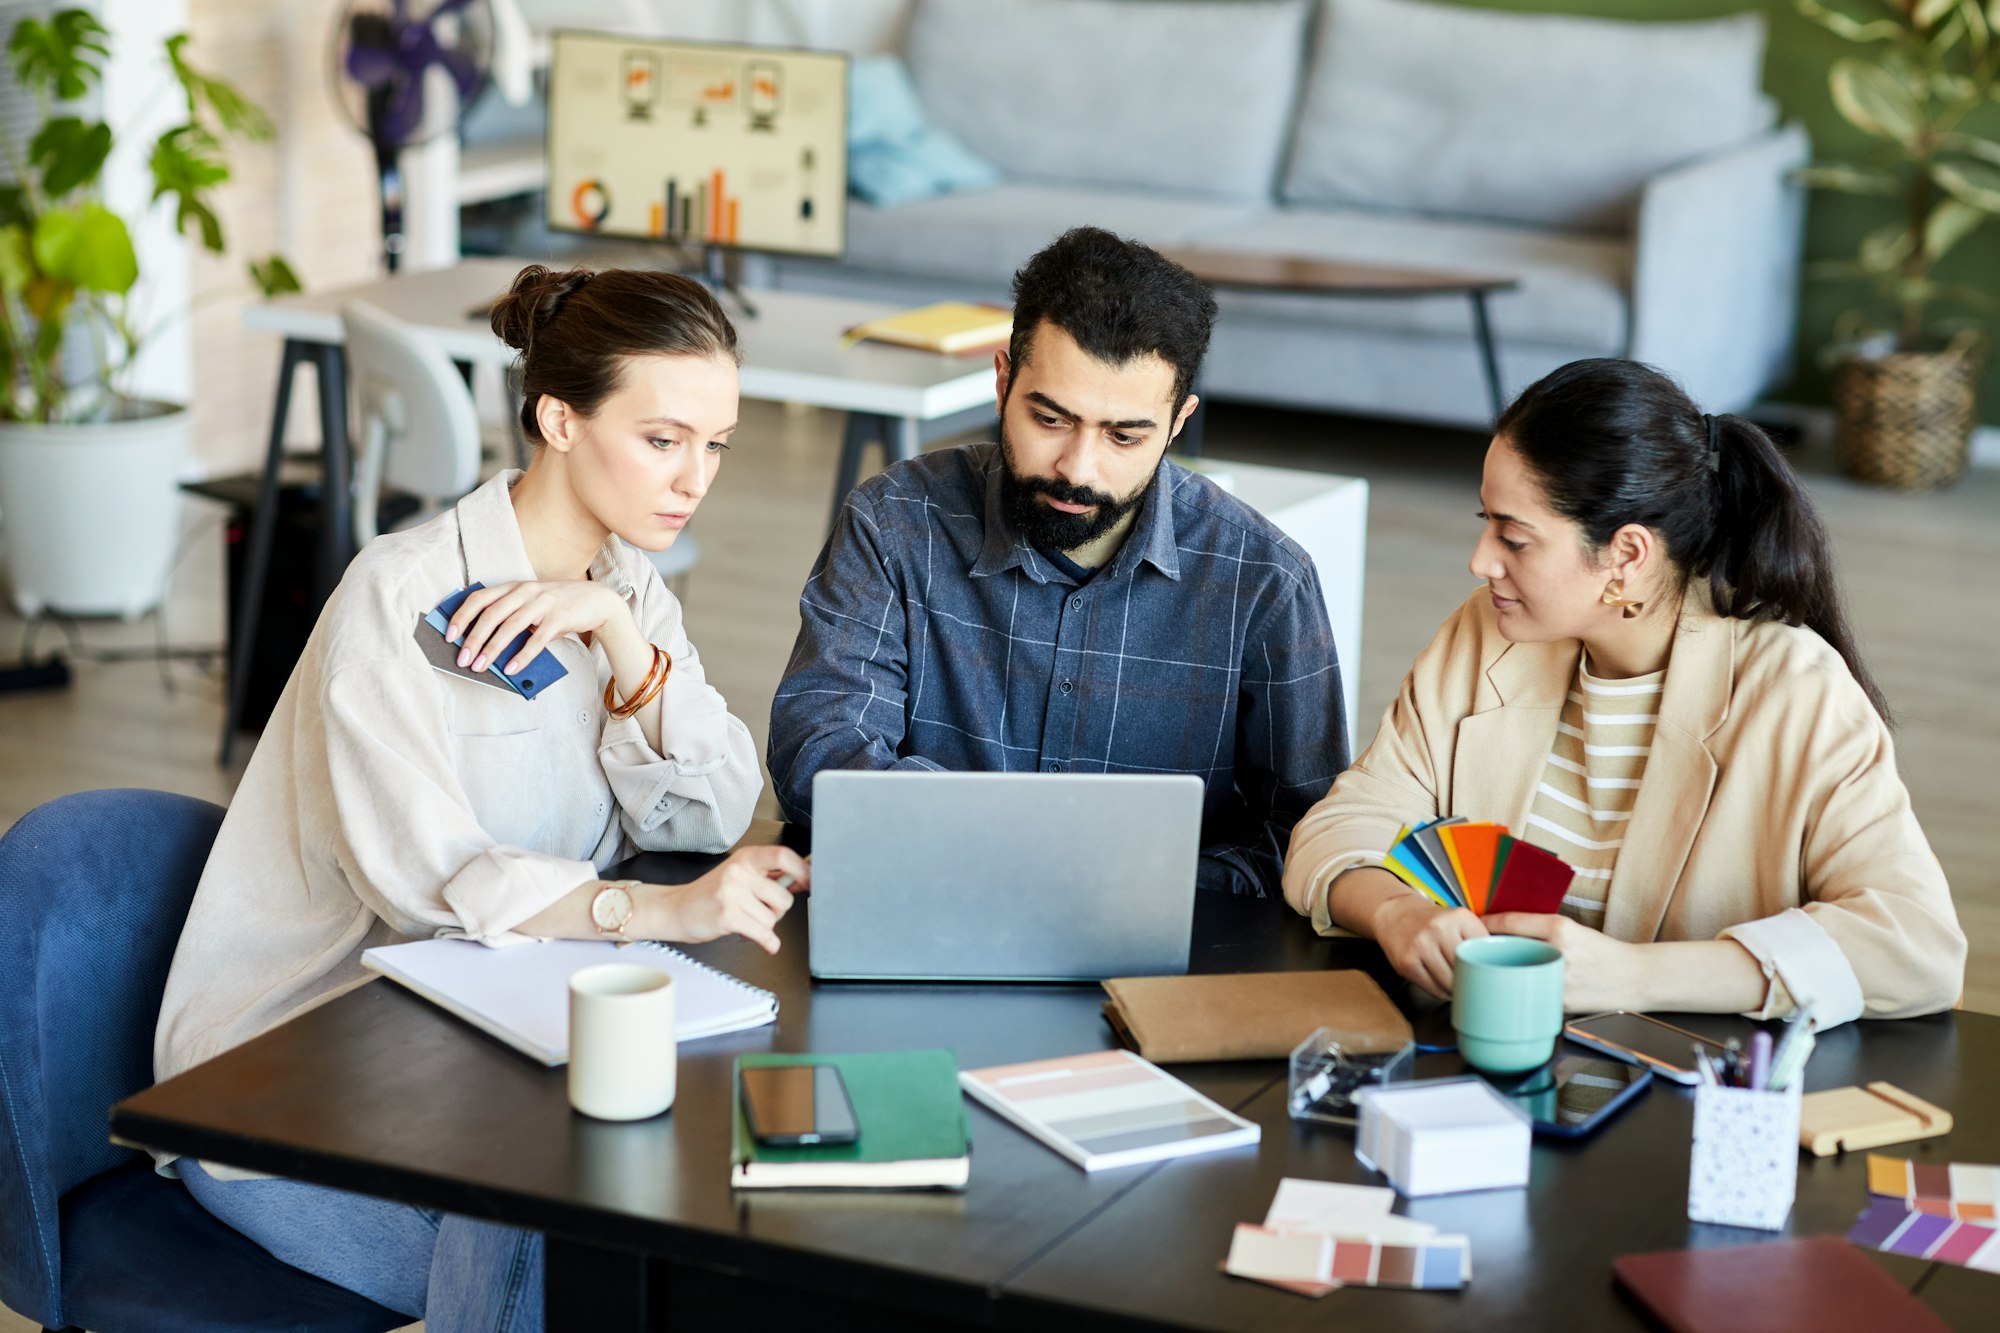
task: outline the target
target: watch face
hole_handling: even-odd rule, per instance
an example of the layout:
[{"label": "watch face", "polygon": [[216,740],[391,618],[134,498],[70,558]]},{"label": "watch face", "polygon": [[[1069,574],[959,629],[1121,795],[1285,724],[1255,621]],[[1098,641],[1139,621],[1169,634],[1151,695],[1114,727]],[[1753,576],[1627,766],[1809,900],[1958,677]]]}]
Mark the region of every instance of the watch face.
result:
[{"label": "watch face", "polygon": [[613,886],[601,890],[592,898],[591,911],[593,922],[602,930],[616,930],[622,928],[631,917],[633,908],[631,896],[626,890]]}]

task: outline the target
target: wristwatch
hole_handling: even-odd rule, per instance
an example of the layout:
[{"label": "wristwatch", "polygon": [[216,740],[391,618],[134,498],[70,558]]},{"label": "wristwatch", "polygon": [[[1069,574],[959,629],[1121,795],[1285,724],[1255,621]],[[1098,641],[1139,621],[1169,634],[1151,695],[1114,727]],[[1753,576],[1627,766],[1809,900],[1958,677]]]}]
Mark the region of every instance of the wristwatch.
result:
[{"label": "wristwatch", "polygon": [[636,903],[633,891],[638,887],[638,881],[622,880],[602,883],[590,901],[590,916],[600,935],[623,942],[630,942],[630,937],[625,933],[636,912]]}]

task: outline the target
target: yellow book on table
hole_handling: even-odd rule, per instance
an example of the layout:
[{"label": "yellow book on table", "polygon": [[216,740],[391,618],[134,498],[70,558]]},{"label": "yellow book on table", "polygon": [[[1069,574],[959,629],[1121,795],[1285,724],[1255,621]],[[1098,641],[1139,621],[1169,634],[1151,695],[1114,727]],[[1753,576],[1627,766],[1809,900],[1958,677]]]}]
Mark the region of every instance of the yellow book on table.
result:
[{"label": "yellow book on table", "polygon": [[958,302],[942,302],[865,322],[846,331],[845,340],[847,344],[869,339],[935,352],[953,353],[1002,345],[1009,339],[1012,327],[1012,311],[992,306]]}]

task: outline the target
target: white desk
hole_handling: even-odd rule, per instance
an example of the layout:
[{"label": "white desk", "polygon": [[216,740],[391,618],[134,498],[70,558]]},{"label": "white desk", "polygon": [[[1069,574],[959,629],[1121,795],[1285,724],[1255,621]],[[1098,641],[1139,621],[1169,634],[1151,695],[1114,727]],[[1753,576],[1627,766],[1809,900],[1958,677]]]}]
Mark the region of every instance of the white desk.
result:
[{"label": "white desk", "polygon": [[1205,458],[1179,461],[1209,476],[1268,519],[1300,545],[1313,560],[1320,579],[1338,655],[1350,741],[1357,753],[1367,740],[1356,731],[1356,697],[1360,675],[1368,490],[1366,479]]},{"label": "white desk", "polygon": [[[796,402],[925,423],[992,402],[994,383],[990,359],[936,355],[870,343],[844,348],[840,334],[854,325],[896,311],[897,306],[788,291],[748,292],[758,312],[751,318],[724,297],[742,352],[741,393],[750,398]],[[460,362],[507,366],[516,354],[492,334],[483,314],[472,315],[505,292],[518,270],[532,260],[474,257],[447,268],[407,274],[333,290],[286,296],[250,307],[243,316],[244,325],[302,341],[337,346],[344,342],[339,311],[350,302],[366,302],[409,324]]]},{"label": "white desk", "polygon": [[[508,366],[516,354],[491,332],[483,310],[506,290],[526,260],[478,257],[449,266],[326,291],[290,295],[252,306],[243,315],[245,326],[281,335],[285,342],[258,507],[252,526],[235,641],[221,755],[227,763],[239,717],[273,534],[284,433],[297,366],[311,363],[317,372],[324,473],[320,504],[321,538],[318,589],[321,600],[330,594],[351,556],[347,390],[341,309],[351,302],[366,302],[409,324],[461,364]],[[742,352],[741,391],[747,397],[809,404],[847,412],[833,495],[834,511],[858,477],[862,454],[877,441],[893,461],[917,456],[926,425],[993,403],[994,379],[989,359],[937,355],[875,344],[842,345],[844,329],[896,311],[894,306],[787,291],[748,292],[757,312],[752,316],[726,299]]]}]

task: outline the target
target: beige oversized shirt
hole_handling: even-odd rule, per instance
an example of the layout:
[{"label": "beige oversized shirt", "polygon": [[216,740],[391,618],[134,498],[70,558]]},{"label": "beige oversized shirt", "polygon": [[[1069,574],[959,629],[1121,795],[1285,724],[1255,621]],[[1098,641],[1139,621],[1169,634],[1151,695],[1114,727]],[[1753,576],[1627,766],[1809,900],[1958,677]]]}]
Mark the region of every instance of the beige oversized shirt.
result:
[{"label": "beige oversized shirt", "polygon": [[412,636],[421,615],[461,586],[533,579],[509,494],[520,472],[503,473],[421,528],[377,538],[356,557],[322,615],[254,753],[204,870],[165,989],[155,1048],[155,1075],[162,1080],[229,1049],[372,976],[359,963],[364,948],[453,932],[494,945],[521,942],[513,928],[635,850],[725,851],[747,830],[762,783],[752,735],[709,684],[684,630],[681,608],[643,554],[612,536],[591,565],[591,576],[624,596],[642,633],[673,655],[656,753],[635,721],[608,719],[601,700],[611,670],[603,652],[568,635],[550,649],[569,673],[531,700],[432,668]]},{"label": "beige oversized shirt", "polygon": [[[1890,733],[1835,650],[1811,629],[1719,617],[1699,581],[1691,584],[1670,655],[1645,768],[1607,890],[1604,934],[1632,942],[1731,938],[1755,956],[1770,983],[1756,1018],[1811,1000],[1821,1029],[1854,1019],[1914,1016],[1951,1008],[1962,987],[1968,948],[1944,874],[1918,823],[1897,769]],[[1323,933],[1336,933],[1326,903],[1331,882],[1349,867],[1379,863],[1400,825],[1449,815],[1525,828],[1583,649],[1576,640],[1512,644],[1500,633],[1488,593],[1481,589],[1449,618],[1409,673],[1369,748],[1295,828],[1285,862],[1284,896]]]}]

